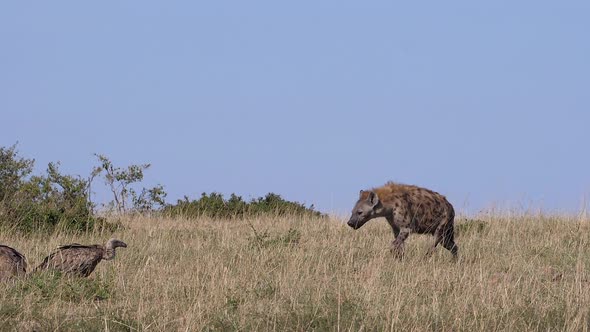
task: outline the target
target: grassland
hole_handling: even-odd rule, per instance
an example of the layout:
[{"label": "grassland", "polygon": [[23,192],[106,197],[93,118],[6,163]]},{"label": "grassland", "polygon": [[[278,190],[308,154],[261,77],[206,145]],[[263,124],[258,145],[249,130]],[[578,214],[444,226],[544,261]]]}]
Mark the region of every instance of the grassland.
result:
[{"label": "grassland", "polygon": [[128,243],[129,248],[119,249],[115,260],[101,263],[89,279],[68,279],[46,273],[33,275],[24,280],[0,284],[0,331],[95,331],[198,331],[202,330],[285,331],[367,331],[380,330],[403,331],[507,331],[547,330],[587,331],[590,326],[590,220],[585,218],[502,214],[477,216],[477,220],[458,219],[456,227],[461,259],[453,263],[450,253],[440,247],[432,258],[424,258],[431,237],[414,235],[408,239],[405,259],[399,261],[392,258],[388,250],[392,235],[385,220],[372,221],[358,231],[353,231],[338,219],[265,218],[229,221],[136,218],[122,221],[126,228],[115,234],[89,234],[82,236],[59,234],[49,237],[22,237],[12,234],[0,233],[0,243],[12,245],[25,254],[33,266],[58,245],[71,242],[102,243],[113,235]]}]

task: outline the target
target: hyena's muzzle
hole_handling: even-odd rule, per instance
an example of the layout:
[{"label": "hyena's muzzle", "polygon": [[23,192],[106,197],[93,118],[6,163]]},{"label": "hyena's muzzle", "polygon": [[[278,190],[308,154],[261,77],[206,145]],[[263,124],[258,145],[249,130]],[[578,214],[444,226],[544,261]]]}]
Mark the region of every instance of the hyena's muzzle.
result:
[{"label": "hyena's muzzle", "polygon": [[356,230],[363,226],[369,219],[360,218],[354,215],[353,215],[346,224],[355,230]]}]

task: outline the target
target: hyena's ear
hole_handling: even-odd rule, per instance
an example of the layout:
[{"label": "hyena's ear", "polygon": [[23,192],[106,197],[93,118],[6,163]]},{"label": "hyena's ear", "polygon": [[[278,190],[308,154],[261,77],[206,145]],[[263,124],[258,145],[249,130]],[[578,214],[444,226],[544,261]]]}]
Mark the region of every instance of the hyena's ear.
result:
[{"label": "hyena's ear", "polygon": [[364,190],[360,190],[359,194],[359,198],[362,199],[363,197]]},{"label": "hyena's ear", "polygon": [[372,207],[374,207],[378,205],[379,201],[379,199],[377,195],[374,191],[370,191],[369,193],[368,200]]}]

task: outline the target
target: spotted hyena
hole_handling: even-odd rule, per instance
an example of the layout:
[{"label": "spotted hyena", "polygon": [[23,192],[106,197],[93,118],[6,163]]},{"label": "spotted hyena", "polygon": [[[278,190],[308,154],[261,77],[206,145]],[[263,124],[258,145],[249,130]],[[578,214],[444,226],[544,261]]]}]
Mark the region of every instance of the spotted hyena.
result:
[{"label": "spotted hyena", "polygon": [[403,255],[404,242],[410,233],[431,234],[435,237],[434,242],[428,252],[429,256],[440,242],[456,259],[459,247],[454,243],[454,208],[443,195],[427,189],[411,185],[400,184],[389,182],[383,186],[366,191],[361,190],[359,199],[353,209],[348,225],[354,229],[358,229],[371,219],[379,217],[385,217],[392,228],[395,238],[391,246],[391,252],[399,256]]}]

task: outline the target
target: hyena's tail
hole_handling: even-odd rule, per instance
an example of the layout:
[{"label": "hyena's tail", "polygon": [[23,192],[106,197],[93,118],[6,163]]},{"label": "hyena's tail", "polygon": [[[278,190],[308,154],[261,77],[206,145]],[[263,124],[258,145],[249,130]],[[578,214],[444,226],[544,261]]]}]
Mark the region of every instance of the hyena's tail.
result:
[{"label": "hyena's tail", "polygon": [[458,247],[454,241],[454,221],[455,215],[454,210],[451,205],[449,211],[449,216],[446,223],[446,227],[444,228],[442,236],[442,243],[443,247],[450,251],[456,258],[458,254]]}]

